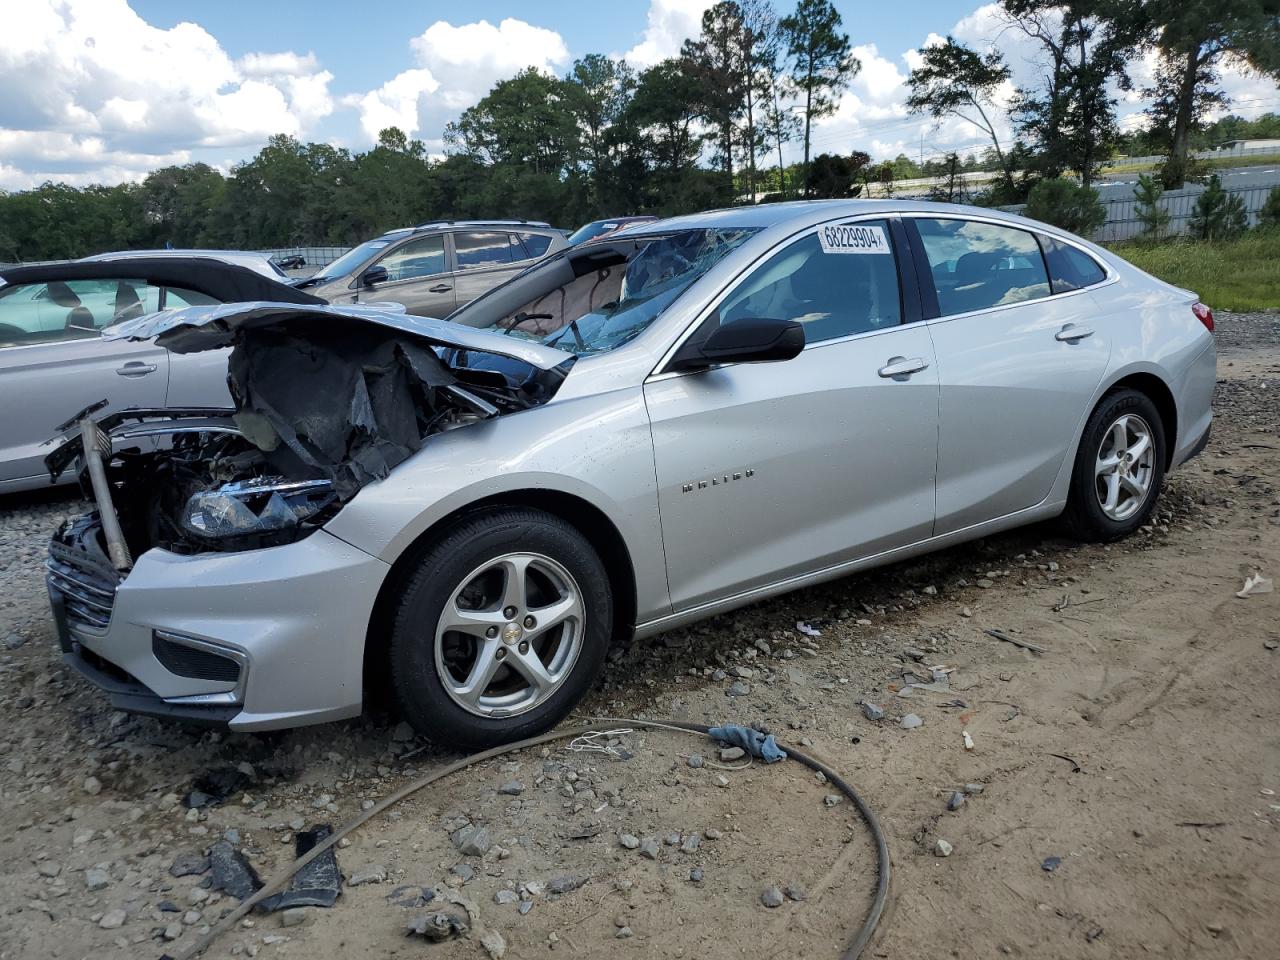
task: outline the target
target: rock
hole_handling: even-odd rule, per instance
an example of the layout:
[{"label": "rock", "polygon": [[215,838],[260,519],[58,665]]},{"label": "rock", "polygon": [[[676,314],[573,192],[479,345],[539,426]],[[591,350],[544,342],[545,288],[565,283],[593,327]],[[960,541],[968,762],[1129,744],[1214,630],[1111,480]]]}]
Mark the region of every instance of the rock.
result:
[{"label": "rock", "polygon": [[283,910],[280,914],[280,925],[283,927],[291,927],[300,925],[304,923],[309,915],[305,907],[296,907]]},{"label": "rock", "polygon": [[965,804],[965,794],[960,791],[953,791],[948,801],[947,806],[948,810],[954,812],[960,809]]},{"label": "rock", "polygon": [[1045,872],[1053,872],[1058,869],[1062,862],[1062,858],[1058,856],[1051,856],[1043,859],[1041,866]]},{"label": "rock", "polygon": [[210,849],[211,889],[225,892],[239,900],[243,900],[261,888],[262,883],[256,872],[240,852],[225,840],[218,840]]},{"label": "rock", "polygon": [[838,794],[826,794],[823,800],[825,806],[832,807],[839,804],[843,801],[843,797]]},{"label": "rock", "polygon": [[640,847],[640,840],[633,835],[629,834],[620,834],[618,838],[619,843],[624,849],[631,850],[635,850]]},{"label": "rock", "polygon": [[123,926],[126,921],[127,917],[125,910],[119,908],[115,908],[104,913],[98,924],[101,929],[108,930],[118,929]]},{"label": "rock", "polygon": [[862,712],[867,719],[873,721],[877,721],[882,720],[885,716],[885,710],[877,704],[864,701],[861,705]]},{"label": "rock", "polygon": [[392,735],[392,741],[398,743],[405,743],[414,741],[416,734],[412,726],[408,722],[402,721],[394,728]]},{"label": "rock", "polygon": [[357,869],[349,875],[348,884],[353,887],[368,884],[385,882],[388,874],[386,866],[379,864],[369,864]]},{"label": "rock", "polygon": [[1280,648],[1280,641],[1272,640],[1264,641],[1264,648],[1270,651],[1274,651]]},{"label": "rock", "polygon": [[915,729],[923,725],[923,720],[917,715],[913,713],[903,716],[899,722],[900,727],[908,730]]},{"label": "rock", "polygon": [[720,749],[719,754],[720,761],[725,762],[730,762],[740,760],[746,756],[744,749],[739,747],[734,746]]},{"label": "rock", "polygon": [[615,934],[615,938],[620,939],[626,939],[633,936],[633,930],[628,926],[624,926],[617,929]]},{"label": "rock", "polygon": [[927,596],[936,596],[938,592],[937,587],[933,585],[929,585],[923,588],[922,593]]},{"label": "rock", "polygon": [[639,847],[640,855],[656,861],[659,857],[659,845],[655,838],[645,838],[641,843]]},{"label": "rock", "polygon": [[797,902],[802,902],[807,900],[808,896],[807,891],[802,885],[791,883],[784,887],[784,893],[787,898]]},{"label": "rock", "polygon": [[45,861],[38,866],[38,872],[43,877],[51,879],[57,877],[61,872],[61,865],[52,861]]},{"label": "rock", "polygon": [[507,946],[505,940],[496,929],[488,928],[480,936],[480,942],[487,952],[491,960],[501,960],[506,956]]},{"label": "rock", "polygon": [[411,919],[406,926],[407,933],[411,935],[419,935],[432,942],[440,942],[467,934],[469,930],[468,924],[460,917],[451,913],[436,912],[417,916]]},{"label": "rock", "polygon": [[972,618],[972,613],[971,609],[966,606],[961,608],[960,615],[965,618]]},{"label": "rock", "polygon": [[20,648],[27,642],[26,638],[18,634],[10,634],[6,637],[5,646],[8,650],[15,650]]},{"label": "rock", "polygon": [[763,890],[760,898],[763,905],[767,908],[776,908],[781,906],[784,902],[784,897],[780,888],[775,885],[771,885]]},{"label": "rock", "polygon": [[183,931],[183,927],[181,923],[176,921],[167,925],[163,930],[162,935],[165,940],[171,942],[180,938]]},{"label": "rock", "polygon": [[745,681],[739,680],[730,685],[726,691],[726,695],[732,697],[740,697],[749,695],[751,691],[751,685]]},{"label": "rock", "polygon": [[530,897],[541,897],[546,891],[546,884],[542,881],[528,881],[523,885],[525,893]]},{"label": "rock", "polygon": [[695,834],[691,834],[685,838],[680,847],[681,852],[688,854],[693,854],[700,848],[700,837]]},{"label": "rock", "polygon": [[461,828],[453,834],[453,842],[457,850],[465,856],[473,856],[482,857],[488,851],[492,844],[487,828],[479,826]]},{"label": "rock", "polygon": [[463,883],[471,881],[475,876],[475,870],[469,864],[461,863],[450,868],[450,873],[455,876],[461,879]]},{"label": "rock", "polygon": [[83,788],[84,792],[92,796],[100,793],[102,789],[102,784],[95,776],[89,776],[83,782]]},{"label": "rock", "polygon": [[500,795],[513,796],[519,796],[524,792],[524,788],[523,784],[517,781],[511,781],[500,786],[498,791]]},{"label": "rock", "polygon": [[696,769],[704,767],[704,758],[699,754],[693,754],[688,757],[687,761],[688,767]]},{"label": "rock", "polygon": [[519,896],[514,890],[502,889],[496,892],[494,896],[494,902],[501,905],[508,905],[519,901]]},{"label": "rock", "polygon": [[989,589],[994,585],[992,580],[985,578],[981,578],[976,581],[976,586],[982,589]]},{"label": "rock", "polygon": [[521,901],[518,905],[518,911],[521,916],[526,915],[533,907],[532,901]]},{"label": "rock", "polygon": [[985,786],[981,783],[966,783],[963,788],[963,792],[968,795],[978,795],[984,792]]},{"label": "rock", "polygon": [[921,649],[913,647],[905,647],[902,651],[903,656],[911,660],[918,662],[924,660],[926,653]]},{"label": "rock", "polygon": [[938,839],[934,846],[934,852],[937,857],[949,857],[953,852],[954,848],[952,844],[943,839]]},{"label": "rock", "polygon": [[703,831],[703,839],[710,841],[715,841],[721,839],[722,835],[720,830],[713,828],[709,828]]},{"label": "rock", "polygon": [[85,871],[85,880],[86,888],[91,891],[97,891],[106,888],[110,883],[110,877],[107,871],[101,868],[91,868]]},{"label": "rock", "polygon": [[705,876],[703,868],[699,867],[695,867],[690,870],[689,877],[690,881],[696,883],[701,883]]},{"label": "rock", "polygon": [[169,868],[170,876],[179,877],[202,874],[209,870],[210,865],[208,857],[193,853],[188,852],[178,854]]},{"label": "rock", "polygon": [[573,891],[585,884],[588,881],[589,877],[582,875],[566,875],[553,879],[548,885],[548,889],[551,894],[563,895]]},{"label": "rock", "polygon": [[751,668],[740,666],[735,666],[730,669],[729,673],[736,678],[745,679],[753,679],[755,671]]}]

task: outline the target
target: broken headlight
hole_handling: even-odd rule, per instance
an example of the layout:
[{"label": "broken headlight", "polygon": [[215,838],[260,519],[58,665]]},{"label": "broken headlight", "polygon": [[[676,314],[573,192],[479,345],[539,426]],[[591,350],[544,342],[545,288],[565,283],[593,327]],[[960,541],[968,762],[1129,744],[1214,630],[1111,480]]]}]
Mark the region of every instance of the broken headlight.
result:
[{"label": "broken headlight", "polygon": [[266,535],[269,540],[284,542],[297,537],[307,522],[318,518],[336,503],[337,499],[329,480],[289,481],[279,476],[238,481],[195,493],[188,501],[182,515],[182,525],[188,532],[201,538],[217,540],[245,536]]}]

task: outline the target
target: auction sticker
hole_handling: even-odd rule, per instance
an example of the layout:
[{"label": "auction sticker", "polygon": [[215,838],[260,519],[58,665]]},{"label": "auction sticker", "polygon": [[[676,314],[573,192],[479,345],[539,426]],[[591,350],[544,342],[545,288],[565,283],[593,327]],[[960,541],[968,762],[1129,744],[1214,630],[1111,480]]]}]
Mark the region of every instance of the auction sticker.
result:
[{"label": "auction sticker", "polygon": [[821,247],[824,253],[831,254],[892,254],[883,227],[868,225],[831,225],[821,227],[818,232]]}]

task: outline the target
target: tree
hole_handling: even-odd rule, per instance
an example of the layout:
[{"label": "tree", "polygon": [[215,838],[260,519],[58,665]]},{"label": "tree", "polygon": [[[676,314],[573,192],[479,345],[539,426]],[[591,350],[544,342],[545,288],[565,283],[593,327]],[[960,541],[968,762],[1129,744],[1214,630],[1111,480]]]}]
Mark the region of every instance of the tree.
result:
[{"label": "tree", "polygon": [[[744,119],[741,142],[748,169],[747,194],[753,203],[756,192],[756,156],[768,147],[768,104],[776,88],[779,45],[777,19],[769,0],[741,0],[738,5],[741,27],[737,34],[742,72],[741,87],[743,94],[742,114]],[[778,106],[775,98],[774,109]]]},{"label": "tree", "polygon": [[1272,230],[1280,227],[1280,186],[1272,188],[1259,212],[1258,228]]},{"label": "tree", "polygon": [[911,71],[908,82],[910,92],[905,104],[912,113],[928,113],[939,123],[947,116],[959,118],[979,128],[991,139],[1009,194],[1016,192],[1011,170],[1006,160],[993,119],[996,94],[1009,79],[1011,72],[996,49],[981,55],[948,36],[943,43],[921,49],[921,65]]},{"label": "tree", "polygon": [[183,166],[169,166],[154,171],[145,178],[140,189],[139,199],[149,236],[148,245],[162,247],[169,243],[178,248],[209,246],[220,242],[220,232],[216,214],[225,194],[226,180],[218,171],[204,163],[194,163]]},{"label": "tree", "polygon": [[1226,102],[1224,94],[1217,88],[1219,66],[1228,59],[1239,60],[1261,74],[1280,78],[1280,20],[1274,0],[1182,0],[1175,4],[1150,4],[1153,42],[1160,58],[1155,87],[1146,93],[1155,99],[1148,111],[1156,139],[1167,153],[1160,173],[1166,189],[1180,188],[1187,179],[1192,135],[1210,109]]},{"label": "tree", "polygon": [[1245,232],[1248,226],[1248,219],[1243,200],[1237,195],[1229,193],[1222,188],[1220,178],[1215,174],[1210,177],[1207,187],[1198,197],[1188,225],[1192,236],[1204,240],[1219,240],[1232,239]]},{"label": "tree", "polygon": [[1026,216],[1060,227],[1083,236],[1089,236],[1105,222],[1106,214],[1096,190],[1069,180],[1053,178],[1039,181],[1029,191],[1025,212]]},{"label": "tree", "polygon": [[1140,174],[1134,192],[1136,200],[1135,207],[1135,214],[1142,225],[1141,235],[1147,239],[1159,239],[1167,229],[1171,216],[1169,212],[1158,204],[1165,189],[1160,181],[1149,174]]},{"label": "tree", "polygon": [[733,191],[734,151],[736,120],[745,98],[743,87],[745,73],[742,55],[742,32],[744,28],[741,7],[731,0],[724,0],[704,11],[699,39],[685,41],[681,51],[686,67],[701,88],[698,100],[701,110],[701,119],[716,130],[716,157],[723,173],[727,191]]},{"label": "tree", "polygon": [[577,163],[580,147],[578,123],[570,104],[571,96],[565,81],[530,67],[509,79],[499,81],[485,97],[462,113],[458,121],[446,127],[445,140],[452,146],[492,164],[514,164],[530,168],[534,173],[558,176]]},{"label": "tree", "polygon": [[[838,103],[838,96],[861,69],[861,62],[852,55],[848,36],[839,31],[843,20],[829,0],[800,0],[794,12],[780,21],[779,27],[791,66],[789,91],[803,99],[803,170],[807,171],[810,155],[812,121],[834,113]],[[809,182],[806,171],[803,182]]]},{"label": "tree", "polygon": [[621,161],[620,154],[634,141],[628,131],[614,129],[625,117],[628,105],[636,89],[635,73],[625,60],[615,60],[599,54],[590,54],[575,62],[566,81],[569,108],[577,119],[581,144],[587,170],[590,198],[596,214],[604,214],[604,198],[610,191],[610,184],[616,167]]},{"label": "tree", "polygon": [[821,154],[813,158],[812,164],[807,170],[808,179],[805,183],[806,195],[822,199],[856,197],[861,193],[862,187],[856,182],[870,164],[870,156],[862,152],[855,152],[848,156]]}]

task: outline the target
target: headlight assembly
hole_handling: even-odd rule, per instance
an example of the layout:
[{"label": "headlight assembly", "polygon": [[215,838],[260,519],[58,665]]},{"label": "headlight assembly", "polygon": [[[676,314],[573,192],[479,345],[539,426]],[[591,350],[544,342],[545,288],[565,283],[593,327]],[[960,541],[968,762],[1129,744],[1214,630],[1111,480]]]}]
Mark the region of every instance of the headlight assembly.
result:
[{"label": "headlight assembly", "polygon": [[276,542],[288,542],[314,527],[306,522],[316,520],[338,502],[329,480],[289,481],[278,476],[232,482],[213,489],[199,492],[190,497],[182,514],[182,525],[190,533],[207,540],[220,540],[267,534],[267,539]]}]

